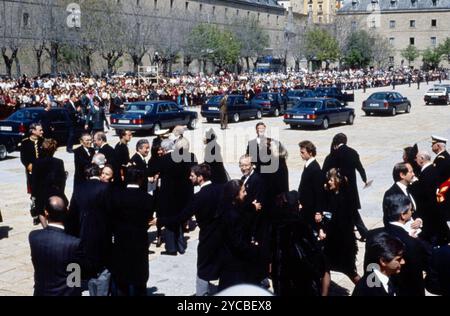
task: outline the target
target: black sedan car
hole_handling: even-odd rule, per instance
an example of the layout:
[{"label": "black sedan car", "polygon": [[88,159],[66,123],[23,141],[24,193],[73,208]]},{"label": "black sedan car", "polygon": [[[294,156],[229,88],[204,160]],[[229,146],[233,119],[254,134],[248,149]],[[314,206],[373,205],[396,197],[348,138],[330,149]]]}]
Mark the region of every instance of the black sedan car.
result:
[{"label": "black sedan car", "polygon": [[[229,95],[227,103],[227,110],[228,116],[232,122],[238,122],[242,119],[246,119],[253,118],[260,119],[262,116],[262,110],[260,105],[250,103],[246,102],[244,96],[240,95]],[[214,119],[220,119],[220,110],[219,112],[220,102],[224,96],[221,95],[211,97],[202,107],[201,110],[201,115],[207,119],[207,122],[213,122]]]},{"label": "black sedan car", "polygon": [[[33,123],[40,123],[43,125],[44,133],[44,137],[50,137],[55,139],[60,146],[67,142],[68,132],[68,127],[71,123],[69,115],[66,109],[62,108],[52,108],[48,111],[41,107],[33,107],[20,109],[12,114],[7,119],[0,121],[0,159],[5,159],[8,152],[12,152],[20,148],[22,140],[28,136],[29,126]],[[75,139],[80,137],[84,129],[84,122],[80,122],[78,126],[75,127]]]},{"label": "black sedan car", "polygon": [[277,92],[263,92],[265,93],[260,93],[253,97],[250,102],[254,105],[260,106],[263,114],[272,115],[278,117],[282,113],[284,113],[287,109],[292,107],[293,101],[288,98],[288,97]]},{"label": "black sedan car", "polygon": [[112,127],[118,130],[124,129],[136,131],[141,131],[150,130],[154,132],[158,131],[162,128],[171,128],[177,125],[186,125],[190,129],[195,129],[197,122],[197,118],[198,114],[196,112],[184,110],[175,103],[170,101],[149,101],[145,102],[128,103],[123,114],[112,114],[110,119]]},{"label": "black sedan car", "polygon": [[411,102],[407,98],[402,96],[400,93],[394,92],[388,91],[390,92],[376,92],[369,96],[369,98],[362,103],[362,109],[366,115],[370,115],[373,113],[386,113],[394,116],[400,111],[404,111],[405,113],[409,113],[411,109]]},{"label": "black sedan car", "polygon": [[339,88],[335,87],[319,87],[314,90],[314,92],[317,97],[323,97],[332,98],[336,99],[345,104],[349,102],[354,102],[354,94],[352,93],[342,92]]},{"label": "black sedan car", "polygon": [[284,122],[290,125],[291,128],[296,128],[302,126],[319,126],[323,129],[327,129],[332,124],[338,124],[344,122],[350,125],[353,124],[355,116],[353,108],[348,108],[342,105],[337,99],[325,98],[309,98],[301,100],[292,109],[287,111],[284,116]]},{"label": "black sedan car", "polygon": [[306,89],[300,89],[296,90],[289,90],[286,95],[291,102],[295,103],[305,98],[312,98],[316,96],[316,95],[314,92],[314,91]]}]

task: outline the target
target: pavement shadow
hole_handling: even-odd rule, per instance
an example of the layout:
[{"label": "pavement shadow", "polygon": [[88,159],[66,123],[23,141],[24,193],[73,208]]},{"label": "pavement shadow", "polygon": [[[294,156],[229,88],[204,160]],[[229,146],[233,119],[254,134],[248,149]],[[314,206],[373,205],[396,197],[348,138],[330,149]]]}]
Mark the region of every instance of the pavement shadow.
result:
[{"label": "pavement shadow", "polygon": [[5,238],[9,238],[9,231],[13,230],[13,228],[9,226],[3,226],[1,227],[0,228],[0,240]]},{"label": "pavement shadow", "polygon": [[350,296],[350,292],[346,288],[342,287],[333,281],[332,281],[330,285],[329,294],[329,296]]},{"label": "pavement shadow", "polygon": [[158,290],[158,288],[154,286],[153,287],[147,288],[147,296],[165,296],[165,294],[161,293],[156,293]]},{"label": "pavement shadow", "polygon": [[1,161],[5,161],[20,158],[16,156],[13,156],[7,155],[7,157],[6,157]]}]

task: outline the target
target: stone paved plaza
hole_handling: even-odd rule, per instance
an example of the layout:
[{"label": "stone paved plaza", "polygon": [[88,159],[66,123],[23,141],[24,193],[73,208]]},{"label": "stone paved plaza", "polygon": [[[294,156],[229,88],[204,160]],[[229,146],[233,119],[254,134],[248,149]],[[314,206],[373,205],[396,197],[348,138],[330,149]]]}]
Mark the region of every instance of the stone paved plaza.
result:
[{"label": "stone paved plaza", "polygon": [[[362,189],[362,182],[358,176],[363,218],[369,228],[381,226],[381,203],[384,191],[392,184],[392,168],[395,163],[401,161],[403,148],[418,142],[419,150],[431,150],[430,135],[435,134],[450,138],[450,107],[435,105],[424,106],[423,95],[433,82],[427,86],[424,82],[417,90],[417,85],[407,86],[396,86],[396,90],[411,100],[412,109],[410,114],[399,114],[395,117],[385,116],[366,117],[361,110],[361,103],[371,92],[393,89],[391,87],[368,89],[366,95],[359,91],[355,92],[355,102],[349,105],[357,111],[354,126],[341,125],[332,127],[327,130],[306,129],[292,130],[283,123],[282,118],[263,118],[268,127],[268,134],[281,141],[289,152],[288,163],[291,189],[297,189],[300,179],[303,163],[299,156],[298,143],[303,140],[310,140],[317,146],[320,165],[328,153],[332,137],[339,132],[347,133],[349,146],[355,148],[359,153],[369,179],[374,180],[373,185],[366,189]],[[15,152],[10,155],[8,159],[0,162],[0,207],[4,221],[0,225],[0,295],[33,295],[33,268],[31,263],[28,236],[30,231],[38,228],[33,226],[29,213],[29,198],[26,192],[24,167],[20,164],[19,153]],[[185,255],[175,257],[158,255],[163,248],[156,248],[154,244],[149,248],[157,253],[150,255],[150,276],[148,284],[149,292],[153,295],[191,295],[195,293],[196,251],[198,230],[190,232],[188,250]],[[257,121],[246,121],[235,124],[229,124],[229,129],[222,133],[219,123],[209,124],[200,118],[198,128],[185,134],[189,138],[193,151],[202,162],[203,156],[203,146],[202,139],[205,131],[213,126],[217,133],[226,167],[232,178],[240,178],[240,173],[237,163],[239,156],[244,153],[247,140],[255,137],[254,127]],[[332,273],[332,280],[336,283],[332,292],[336,295],[348,295],[353,289],[351,282],[341,273]],[[66,153],[64,147],[58,150],[56,157],[64,160],[66,169],[69,173],[66,190],[66,195],[70,198],[72,192],[73,176],[73,156]],[[359,272],[362,276],[362,261],[364,250],[364,244],[358,243],[360,249],[357,264]],[[114,146],[119,140],[110,130],[107,135],[110,144]],[[141,137],[134,137],[129,147],[133,155],[136,142]],[[151,238],[155,237],[154,227],[150,231]]]}]

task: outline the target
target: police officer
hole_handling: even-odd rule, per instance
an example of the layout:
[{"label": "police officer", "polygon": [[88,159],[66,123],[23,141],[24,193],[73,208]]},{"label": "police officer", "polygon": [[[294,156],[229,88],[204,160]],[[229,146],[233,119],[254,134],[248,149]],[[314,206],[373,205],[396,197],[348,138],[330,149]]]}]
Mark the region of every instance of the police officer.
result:
[{"label": "police officer", "polygon": [[432,150],[436,155],[435,159],[434,159],[433,163],[437,170],[438,174],[439,184],[441,184],[445,181],[450,178],[450,154],[446,151],[446,147],[447,139],[442,137],[433,135],[432,138]]}]

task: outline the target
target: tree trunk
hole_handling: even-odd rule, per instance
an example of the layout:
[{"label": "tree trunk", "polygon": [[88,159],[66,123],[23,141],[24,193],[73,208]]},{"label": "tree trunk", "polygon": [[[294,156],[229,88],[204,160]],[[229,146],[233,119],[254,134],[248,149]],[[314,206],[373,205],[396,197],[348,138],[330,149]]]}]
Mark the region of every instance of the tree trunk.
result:
[{"label": "tree trunk", "polygon": [[3,47],[1,50],[2,52],[2,56],[4,60],[6,69],[6,74],[9,76],[7,77],[11,77],[12,69],[12,65],[14,60],[14,56],[8,57],[6,53],[7,49]]},{"label": "tree trunk", "polygon": [[247,71],[249,74],[250,70],[250,61],[248,56],[245,57],[246,63]]},{"label": "tree trunk", "polygon": [[90,54],[89,53],[85,55],[85,65],[86,73],[90,75],[91,75],[92,71],[91,60]]},{"label": "tree trunk", "polygon": [[15,54],[14,59],[16,67],[16,74],[18,78],[21,77],[21,68],[20,61],[17,55],[18,54]]},{"label": "tree trunk", "polygon": [[139,70],[138,68],[141,62],[141,58],[138,58],[140,57],[136,54],[134,53],[130,56],[132,57],[133,65],[133,69],[134,73],[136,73],[137,74]]},{"label": "tree trunk", "polygon": [[47,49],[51,59],[51,73],[53,74],[57,74],[58,70],[58,62],[59,44],[56,42],[51,42],[50,46],[50,50]]},{"label": "tree trunk", "polygon": [[189,67],[192,62],[192,58],[190,56],[186,55],[185,55],[183,60],[183,64],[184,68],[183,67],[183,71],[186,75],[189,71]]},{"label": "tree trunk", "polygon": [[41,63],[43,51],[43,48],[41,47],[39,48],[35,48],[35,54],[37,66],[37,75],[40,76],[41,74]]}]

